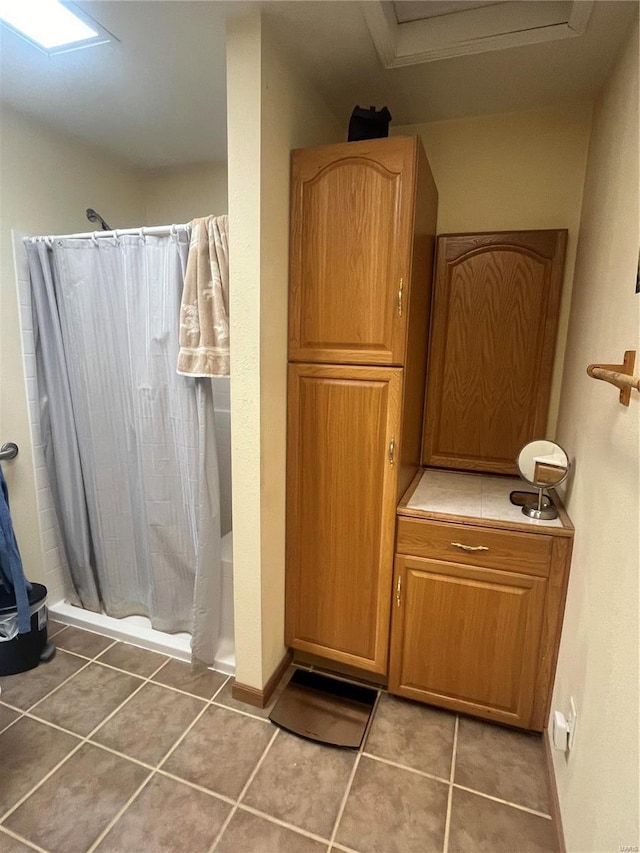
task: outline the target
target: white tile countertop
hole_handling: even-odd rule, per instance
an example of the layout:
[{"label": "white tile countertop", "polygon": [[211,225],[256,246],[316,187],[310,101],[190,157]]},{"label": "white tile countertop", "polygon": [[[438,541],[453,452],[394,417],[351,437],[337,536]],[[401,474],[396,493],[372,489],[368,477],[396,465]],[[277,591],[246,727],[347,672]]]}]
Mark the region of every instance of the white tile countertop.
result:
[{"label": "white tile countertop", "polygon": [[538,520],[529,518],[522,513],[521,507],[513,505],[508,497],[513,490],[535,492],[534,488],[519,478],[505,477],[426,469],[406,506],[408,510],[518,523],[538,527],[564,527],[560,518],[550,520]]}]

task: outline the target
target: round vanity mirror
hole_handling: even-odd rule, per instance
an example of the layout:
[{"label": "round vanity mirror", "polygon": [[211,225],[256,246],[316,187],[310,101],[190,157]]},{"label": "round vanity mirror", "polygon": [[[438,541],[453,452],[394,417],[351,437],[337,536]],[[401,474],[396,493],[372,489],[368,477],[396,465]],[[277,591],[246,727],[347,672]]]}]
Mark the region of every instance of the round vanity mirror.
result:
[{"label": "round vanity mirror", "polygon": [[524,445],[518,457],[517,462],[520,474],[524,480],[538,489],[538,495],[525,503],[522,508],[522,512],[529,517],[539,519],[552,519],[558,516],[557,510],[550,497],[542,495],[544,489],[554,487],[562,483],[568,475],[570,464],[567,454],[561,446],[554,442],[546,440],[537,440]]}]

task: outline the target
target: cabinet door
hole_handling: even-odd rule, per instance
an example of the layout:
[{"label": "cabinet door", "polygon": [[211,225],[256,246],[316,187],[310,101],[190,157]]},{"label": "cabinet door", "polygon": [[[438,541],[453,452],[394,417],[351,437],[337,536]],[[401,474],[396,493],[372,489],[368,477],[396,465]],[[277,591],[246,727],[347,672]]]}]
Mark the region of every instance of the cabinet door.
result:
[{"label": "cabinet door", "polygon": [[294,648],[377,673],[386,673],[394,544],[396,474],[398,450],[393,443],[398,440],[402,370],[396,368],[334,367],[322,365],[289,365],[286,642]]},{"label": "cabinet door", "polygon": [[398,557],[396,561],[396,599],[393,606],[393,616],[389,689],[392,693],[516,726],[530,728],[546,587],[546,580],[524,575],[425,559]]},{"label": "cabinet door", "polygon": [[545,437],[567,231],[534,231],[487,234],[444,235],[438,238],[424,432],[423,463],[430,466],[501,473],[517,473],[515,460],[523,445],[532,440]]},{"label": "cabinet door", "polygon": [[292,158],[289,360],[304,362],[403,365],[412,244],[417,138],[397,137],[293,151]]}]

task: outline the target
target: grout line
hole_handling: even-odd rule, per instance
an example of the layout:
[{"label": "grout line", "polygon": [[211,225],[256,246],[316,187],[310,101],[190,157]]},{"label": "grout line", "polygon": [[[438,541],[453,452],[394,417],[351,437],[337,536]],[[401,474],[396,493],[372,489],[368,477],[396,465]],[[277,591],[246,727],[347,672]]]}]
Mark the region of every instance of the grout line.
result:
[{"label": "grout line", "polygon": [[[210,700],[204,703],[202,708],[176,741],[169,749],[156,766],[156,770],[161,769],[163,765],[182,742],[190,731],[206,712],[211,704]],[[219,689],[222,689],[228,680],[227,678]],[[218,691],[213,695],[217,695]]]},{"label": "grout line", "polygon": [[243,811],[292,831],[300,835],[325,845],[329,843],[327,838],[316,834],[287,822],[274,816],[253,807],[243,804],[238,804],[238,810]]},{"label": "grout line", "polygon": [[189,787],[206,794],[212,797],[220,800],[230,805],[234,806],[238,803],[235,799],[209,789],[182,777],[180,777],[170,772],[160,768],[156,768],[155,774],[168,778],[172,780],[186,785]]},{"label": "grout line", "polygon": [[272,746],[279,732],[277,727],[257,763],[246,782],[239,795],[236,803],[225,820],[210,847],[208,853],[213,853],[237,810],[241,801],[257,774]]},{"label": "grout line", "polygon": [[375,700],[364,731],[361,743],[359,748],[342,798],[339,807],[329,840],[329,853],[333,848],[335,839],[338,829],[346,804],[359,763],[364,752],[369,732],[373,724],[374,718],[379,704],[381,693],[377,690]]},{"label": "grout line", "polygon": [[30,841],[11,830],[5,827],[0,827],[0,838],[4,834],[16,840],[34,850],[38,851],[38,853],[47,853],[47,851]]},{"label": "grout line", "polygon": [[437,781],[448,785],[450,784],[449,780],[439,776],[425,772],[409,766],[366,752],[361,753],[367,758],[413,773],[422,777]]},{"label": "grout line", "polygon": [[44,777],[20,798],[16,802],[13,806],[8,809],[0,818],[0,824],[3,824],[5,820],[9,817],[37,790],[64,764],[82,747],[84,740],[80,740],[53,768],[46,773]]},{"label": "grout line", "polygon": [[449,787],[447,799],[447,803],[443,844],[443,853],[448,853],[451,815],[452,811],[453,783],[455,775],[455,769],[457,754],[457,745],[459,725],[459,716],[455,715],[454,734],[449,782]]},{"label": "grout line", "polygon": [[215,701],[211,700],[211,704],[216,707],[221,708],[225,710],[232,711],[255,720],[265,723],[269,724],[270,720],[267,718],[258,716],[249,712],[244,711],[240,709],[231,707]]},{"label": "grout line", "polygon": [[154,770],[151,771],[109,823],[88,848],[86,853],[92,853],[114,826],[154,775]]},{"label": "grout line", "polygon": [[29,712],[41,702],[45,700],[79,673],[88,667],[91,661],[87,660],[85,664],[71,674],[67,678],[38,700],[30,705],[27,709],[23,709],[23,713]]},{"label": "grout line", "polygon": [[[13,706],[4,705],[14,711],[18,712],[18,715],[12,720],[8,723],[2,728],[0,730],[0,735],[5,732],[5,731],[16,723],[17,723],[20,718],[26,713],[22,710],[18,709]],[[5,703],[0,703],[1,704]]]},{"label": "grout line", "polygon": [[339,807],[329,840],[331,849],[341,821],[348,797],[351,791],[352,784],[362,756],[365,752],[359,751],[356,757],[348,779],[344,793],[340,803]]},{"label": "grout line", "polygon": [[328,853],[332,850],[344,851],[344,853],[359,853],[352,848],[347,847],[341,844],[334,842],[330,848]]},{"label": "grout line", "polygon": [[452,787],[461,790],[465,791],[501,804],[509,806],[521,811],[549,820],[552,820],[552,815],[509,801],[497,797],[459,784],[454,783]]}]

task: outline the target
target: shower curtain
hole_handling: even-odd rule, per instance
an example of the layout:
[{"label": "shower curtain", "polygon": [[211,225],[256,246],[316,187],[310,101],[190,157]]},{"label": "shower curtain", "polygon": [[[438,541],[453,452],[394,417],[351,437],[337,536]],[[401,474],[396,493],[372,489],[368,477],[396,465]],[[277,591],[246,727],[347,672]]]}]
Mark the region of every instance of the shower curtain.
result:
[{"label": "shower curtain", "polygon": [[221,591],[219,487],[211,381],[176,374],[180,305],[189,244],[189,230],[175,228],[169,236],[132,235],[85,239],[64,238],[27,244],[34,306],[37,372],[45,453],[61,534],[71,574],[74,604],[118,618],[136,614],[147,616],[158,631],[191,632],[193,660],[213,664],[219,632]]}]

